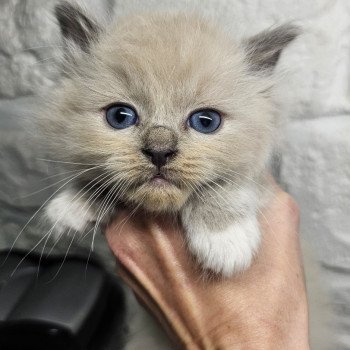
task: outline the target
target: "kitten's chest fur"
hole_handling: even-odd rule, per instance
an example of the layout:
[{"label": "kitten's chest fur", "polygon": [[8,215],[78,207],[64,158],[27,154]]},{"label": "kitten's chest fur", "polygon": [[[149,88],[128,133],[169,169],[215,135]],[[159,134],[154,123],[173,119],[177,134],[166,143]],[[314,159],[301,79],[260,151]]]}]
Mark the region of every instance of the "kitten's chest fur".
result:
[{"label": "kitten's chest fur", "polygon": [[[260,176],[260,178],[250,179],[250,182],[240,180],[237,185],[233,183],[217,185],[213,183],[208,186],[204,186],[199,192],[191,196],[178,212],[184,228],[184,232],[189,250],[194,256],[197,262],[202,268],[228,277],[247,268],[250,264],[259,247],[260,239],[260,231],[257,218],[259,209],[273,192],[268,186],[267,182],[262,180],[266,176]],[[85,231],[94,227],[107,225],[111,217],[118,215],[118,210],[124,208],[123,202],[113,198],[110,188],[98,183],[94,184],[88,191],[82,191],[87,185],[82,182],[76,182],[81,187],[72,187],[58,195],[50,204],[47,209],[47,214],[55,224],[55,232],[61,234],[66,230]]]}]

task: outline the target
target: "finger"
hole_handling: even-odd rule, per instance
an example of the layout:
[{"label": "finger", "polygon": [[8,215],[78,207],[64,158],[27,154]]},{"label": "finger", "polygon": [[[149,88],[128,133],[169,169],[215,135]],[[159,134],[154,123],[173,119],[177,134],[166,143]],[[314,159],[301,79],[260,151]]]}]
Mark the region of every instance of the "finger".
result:
[{"label": "finger", "polygon": [[[133,291],[139,303],[145,307],[155,318],[162,326],[163,328],[168,334],[171,338],[175,338],[173,330],[166,318],[160,306],[159,302],[156,302],[154,298],[142,284],[136,279],[134,275],[121,265],[119,265],[118,270],[118,274],[123,280]],[[177,338],[172,340],[177,341]]]}]

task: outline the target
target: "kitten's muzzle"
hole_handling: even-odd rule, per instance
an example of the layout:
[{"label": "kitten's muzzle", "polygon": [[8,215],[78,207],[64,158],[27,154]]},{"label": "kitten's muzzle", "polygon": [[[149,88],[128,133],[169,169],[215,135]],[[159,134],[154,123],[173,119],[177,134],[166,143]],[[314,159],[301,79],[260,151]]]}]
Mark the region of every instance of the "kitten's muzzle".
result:
[{"label": "kitten's muzzle", "polygon": [[166,165],[169,160],[176,156],[177,151],[175,150],[169,149],[160,151],[156,150],[148,149],[142,149],[142,153],[156,166],[159,171],[161,167],[162,167]]}]

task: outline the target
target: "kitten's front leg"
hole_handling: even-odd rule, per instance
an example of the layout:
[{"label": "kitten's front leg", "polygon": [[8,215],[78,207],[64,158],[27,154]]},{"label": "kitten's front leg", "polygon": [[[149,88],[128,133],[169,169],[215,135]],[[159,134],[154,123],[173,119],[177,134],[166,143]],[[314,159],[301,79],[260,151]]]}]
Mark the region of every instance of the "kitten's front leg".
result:
[{"label": "kitten's front leg", "polygon": [[50,201],[46,208],[46,216],[52,225],[52,233],[55,235],[60,235],[65,231],[82,232],[97,219],[97,207],[96,202],[92,204],[80,195],[79,192],[73,189],[69,189],[60,193]]},{"label": "kitten's front leg", "polygon": [[254,256],[258,249],[260,241],[260,231],[257,220],[256,215],[252,213],[235,218],[223,229],[212,229],[212,223],[206,222],[205,218],[194,215],[188,216],[184,215],[183,220],[189,249],[203,268],[207,269],[223,276],[228,277],[240,271],[247,269],[250,265]]}]

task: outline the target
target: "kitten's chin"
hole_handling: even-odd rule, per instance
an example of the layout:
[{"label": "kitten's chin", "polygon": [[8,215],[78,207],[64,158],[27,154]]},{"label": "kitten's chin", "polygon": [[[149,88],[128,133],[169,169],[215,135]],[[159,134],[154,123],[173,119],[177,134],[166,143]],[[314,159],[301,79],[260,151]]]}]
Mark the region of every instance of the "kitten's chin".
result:
[{"label": "kitten's chin", "polygon": [[178,187],[168,182],[164,182],[160,180],[157,180],[146,183],[141,186],[134,192],[128,195],[127,196],[127,200],[131,202],[135,205],[139,205],[146,210],[154,212],[171,212],[178,211],[184,204],[188,198],[190,194],[187,190],[178,188]]}]

